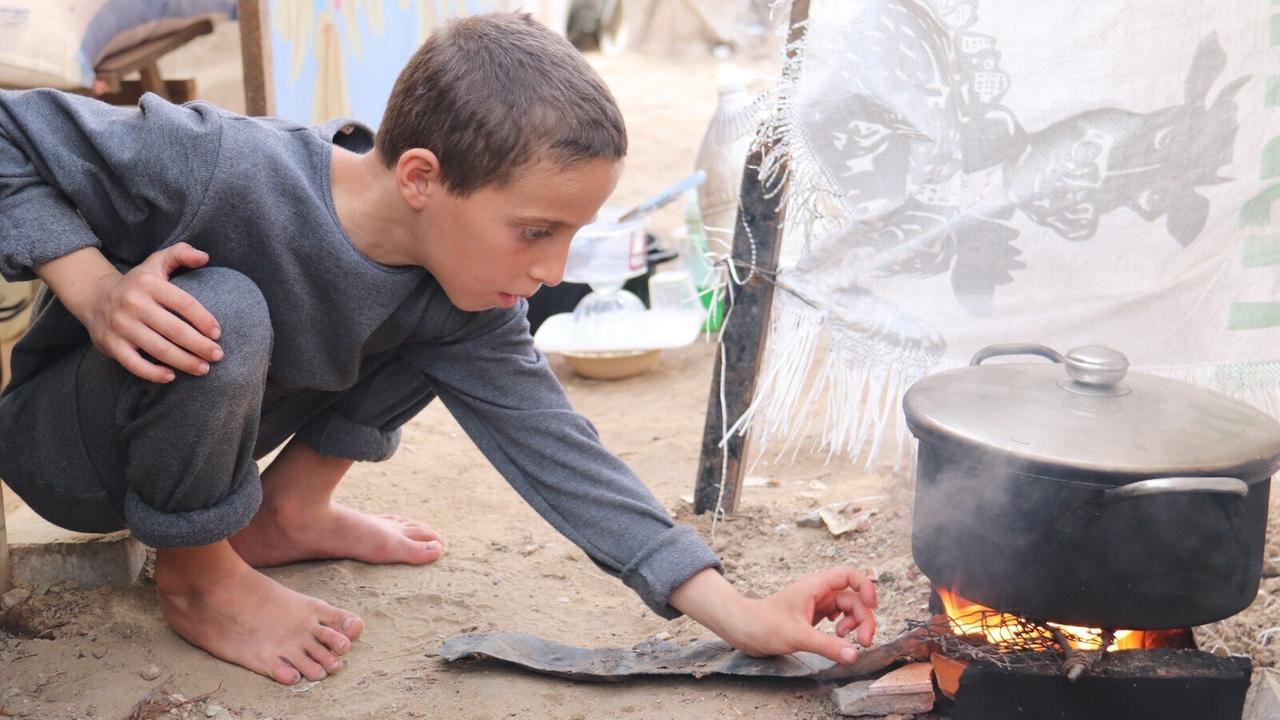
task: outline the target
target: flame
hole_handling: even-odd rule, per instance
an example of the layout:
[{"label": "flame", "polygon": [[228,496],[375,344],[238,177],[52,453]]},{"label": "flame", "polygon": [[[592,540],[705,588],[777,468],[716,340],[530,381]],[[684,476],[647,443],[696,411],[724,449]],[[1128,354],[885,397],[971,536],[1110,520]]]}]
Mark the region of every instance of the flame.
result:
[{"label": "flame", "polygon": [[[991,645],[1015,644],[1037,630],[1023,618],[1007,613],[1001,613],[966,599],[945,588],[936,588],[950,622],[952,632],[961,636],[983,637]],[[1148,649],[1165,645],[1162,641],[1182,631],[1152,631],[1118,630],[1106,650]],[[1075,648],[1081,650],[1098,650],[1103,640],[1103,630],[1055,623],[1045,623],[1062,631],[1068,642]]]}]

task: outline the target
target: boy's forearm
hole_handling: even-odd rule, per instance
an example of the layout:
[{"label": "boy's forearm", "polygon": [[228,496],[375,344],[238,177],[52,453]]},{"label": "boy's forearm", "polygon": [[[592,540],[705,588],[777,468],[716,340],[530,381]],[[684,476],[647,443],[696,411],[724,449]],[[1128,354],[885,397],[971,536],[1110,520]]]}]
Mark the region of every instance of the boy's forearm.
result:
[{"label": "boy's forearm", "polygon": [[104,279],[119,277],[120,273],[96,247],[85,247],[37,266],[33,270],[48,286],[74,316],[83,322],[97,295]]},{"label": "boy's forearm", "polygon": [[674,591],[669,600],[670,605],[709,629],[730,643],[735,644],[734,636],[742,626],[742,620],[749,600],[743,596],[715,569],[707,568],[692,576]]}]

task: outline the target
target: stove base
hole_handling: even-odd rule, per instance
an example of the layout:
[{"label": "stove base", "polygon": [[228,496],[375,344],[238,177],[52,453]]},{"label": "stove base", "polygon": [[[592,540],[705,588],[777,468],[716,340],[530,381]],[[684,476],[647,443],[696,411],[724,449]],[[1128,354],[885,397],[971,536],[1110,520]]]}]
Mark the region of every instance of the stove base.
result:
[{"label": "stove base", "polygon": [[1222,657],[1194,650],[1152,649],[1115,652],[1090,673],[1072,684],[1058,672],[1025,668],[1009,670],[982,662],[971,662],[963,672],[949,716],[957,720],[1241,720],[1252,668],[1249,658]]}]

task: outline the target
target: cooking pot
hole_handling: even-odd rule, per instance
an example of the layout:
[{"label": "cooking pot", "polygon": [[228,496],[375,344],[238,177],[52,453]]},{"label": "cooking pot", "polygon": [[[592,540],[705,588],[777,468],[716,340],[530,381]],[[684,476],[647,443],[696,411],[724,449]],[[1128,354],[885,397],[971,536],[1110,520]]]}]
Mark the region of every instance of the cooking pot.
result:
[{"label": "cooking pot", "polygon": [[[998,345],[979,351],[969,367],[934,374],[915,383],[903,398],[906,420],[918,443],[912,547],[915,562],[934,583],[988,607],[1037,619],[1110,629],[1180,628],[1216,621],[1239,612],[1254,600],[1260,580],[1271,476],[1280,465],[1280,423],[1259,411],[1217,393],[1179,381],[1129,371],[1125,355],[1100,345],[1077,348],[1065,355],[1040,345]],[[993,356],[1035,354],[1053,361],[982,363]]]}]

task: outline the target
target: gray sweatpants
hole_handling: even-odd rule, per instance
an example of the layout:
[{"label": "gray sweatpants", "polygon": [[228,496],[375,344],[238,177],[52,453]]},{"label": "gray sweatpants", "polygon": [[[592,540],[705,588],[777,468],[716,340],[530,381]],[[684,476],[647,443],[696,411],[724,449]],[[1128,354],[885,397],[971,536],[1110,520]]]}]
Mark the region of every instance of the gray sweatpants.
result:
[{"label": "gray sweatpants", "polygon": [[173,282],[196,298],[220,322],[224,355],[203,378],[179,373],[171,384],[156,384],[141,380],[91,347],[78,348],[0,399],[0,477],[41,516],[62,527],[83,532],[106,532],[128,527],[139,541],[154,547],[205,545],[227,537],[247,525],[261,503],[262,490],[255,461],[294,434],[324,455],[355,460],[382,460],[392,455],[398,443],[400,426],[423,408],[435,395],[423,375],[393,351],[365,358],[356,384],[340,393],[272,387],[267,379],[272,343],[270,316],[261,292],[246,276],[226,268],[204,268],[175,277]]}]

